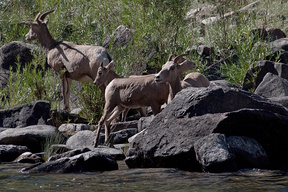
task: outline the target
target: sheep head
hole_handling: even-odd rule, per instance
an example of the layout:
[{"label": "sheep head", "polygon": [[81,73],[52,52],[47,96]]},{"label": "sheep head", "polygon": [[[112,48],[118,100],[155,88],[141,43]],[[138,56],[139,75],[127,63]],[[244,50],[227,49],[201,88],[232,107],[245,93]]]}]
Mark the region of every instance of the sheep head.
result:
[{"label": "sheep head", "polygon": [[185,54],[180,54],[182,55],[179,55],[173,59],[173,57],[174,56],[170,55],[167,61],[162,67],[161,71],[157,74],[155,76],[155,80],[158,82],[170,82],[168,83],[174,82],[179,78],[182,73],[188,70],[194,69],[195,68],[195,64],[194,63],[183,58],[184,55],[185,57]]},{"label": "sheep head", "polygon": [[50,10],[46,12],[45,12],[42,14],[39,12],[35,18],[34,21],[29,21],[21,22],[28,25],[30,25],[30,29],[28,33],[25,36],[27,41],[30,41],[41,38],[39,37],[44,35],[42,34],[49,34],[48,27],[47,29],[48,20],[45,20],[44,22],[44,18],[49,14],[53,12],[54,12],[54,10]]},{"label": "sheep head", "polygon": [[96,79],[95,77],[94,83],[96,86],[100,86],[105,82],[106,78],[107,77],[110,70],[113,70],[115,63],[113,60],[106,66],[104,66],[103,63],[103,61],[100,65],[98,69]]}]

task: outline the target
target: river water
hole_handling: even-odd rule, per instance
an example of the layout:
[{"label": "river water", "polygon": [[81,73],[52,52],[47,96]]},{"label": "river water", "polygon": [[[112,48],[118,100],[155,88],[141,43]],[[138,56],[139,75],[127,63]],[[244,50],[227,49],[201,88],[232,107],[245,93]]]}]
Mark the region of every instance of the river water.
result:
[{"label": "river water", "polygon": [[288,191],[288,173],[279,171],[261,170],[244,170],[232,173],[224,173],[218,174],[189,172],[176,169],[161,168],[153,169],[128,169],[123,161],[119,162],[119,170],[115,171],[69,174],[23,174],[19,172],[26,165],[20,164],[0,164],[0,192],[6,192],[19,191],[23,192],[42,191],[73,191],[77,192],[102,191],[108,192],[127,191],[176,191],[205,191],[222,192],[224,191],[231,192],[246,191],[244,192],[267,191],[271,192],[273,191],[284,192]]}]

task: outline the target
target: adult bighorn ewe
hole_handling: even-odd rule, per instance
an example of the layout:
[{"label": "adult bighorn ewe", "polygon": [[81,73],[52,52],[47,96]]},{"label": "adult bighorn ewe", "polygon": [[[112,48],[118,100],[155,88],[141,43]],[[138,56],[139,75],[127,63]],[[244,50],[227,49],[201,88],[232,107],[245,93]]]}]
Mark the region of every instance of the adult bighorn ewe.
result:
[{"label": "adult bighorn ewe", "polygon": [[[39,12],[36,17],[34,21],[24,21],[23,23],[30,25],[30,29],[26,36],[26,40],[30,41],[38,39],[45,52],[47,59],[47,63],[55,70],[61,72],[61,80],[63,100],[64,105],[62,109],[69,111],[69,105],[70,89],[72,80],[83,82],[89,82],[94,81],[97,74],[98,67],[102,62],[105,66],[112,60],[110,56],[105,48],[100,46],[78,45],[71,42],[63,41],[59,42],[53,39],[47,27],[48,21],[43,19],[49,14],[55,10],[51,10],[42,14]],[[100,87],[101,91],[104,92],[105,87]]]},{"label": "adult bighorn ewe", "polygon": [[176,56],[173,60],[173,55],[170,55],[167,62],[163,65],[161,71],[155,75],[155,81],[163,83],[164,82],[168,82],[169,84],[169,95],[168,104],[173,99],[178,92],[182,90],[181,81],[181,75],[186,71],[191,70],[195,68],[195,64],[192,62],[183,58],[184,54]]},{"label": "adult bighorn ewe", "polygon": [[[95,148],[98,144],[101,127],[105,123],[105,143],[107,143],[109,139],[110,131],[110,124],[113,119],[119,116],[120,113],[126,108],[137,108],[145,106],[151,106],[154,115],[158,114],[161,110],[161,104],[168,103],[169,95],[169,86],[167,82],[155,82],[155,74],[151,74],[153,75],[135,76],[128,78],[116,78],[110,82],[106,88],[105,93],[105,102],[104,111],[102,116],[98,124],[98,128],[94,142]],[[182,59],[183,55],[178,55],[172,62],[169,57],[169,59],[165,65],[168,63],[174,62],[181,67],[181,71],[183,72],[187,70],[192,69],[196,66],[191,62],[183,58]],[[181,74],[183,74],[179,72],[179,80]],[[179,61],[183,62],[178,64]]]}]

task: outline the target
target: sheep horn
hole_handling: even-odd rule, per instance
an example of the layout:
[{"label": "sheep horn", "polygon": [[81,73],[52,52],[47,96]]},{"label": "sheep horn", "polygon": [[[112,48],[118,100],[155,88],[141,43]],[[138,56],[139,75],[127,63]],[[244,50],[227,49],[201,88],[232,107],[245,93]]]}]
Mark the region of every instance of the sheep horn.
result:
[{"label": "sheep horn", "polygon": [[34,21],[36,22],[39,21],[39,18],[41,14],[40,11],[36,16]]},{"label": "sheep horn", "polygon": [[181,54],[177,56],[174,58],[174,63],[178,63],[178,62],[182,57],[188,55],[186,54]]},{"label": "sheep horn", "polygon": [[55,11],[54,10],[51,10],[47,11],[40,15],[42,16],[39,17],[40,21],[43,21],[46,16],[51,13]]}]

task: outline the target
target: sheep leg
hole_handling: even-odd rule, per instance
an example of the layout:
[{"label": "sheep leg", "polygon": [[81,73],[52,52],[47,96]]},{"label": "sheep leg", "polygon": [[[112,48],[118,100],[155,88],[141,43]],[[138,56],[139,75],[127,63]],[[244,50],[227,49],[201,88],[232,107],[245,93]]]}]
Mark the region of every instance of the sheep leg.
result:
[{"label": "sheep leg", "polygon": [[154,116],[161,112],[161,105],[156,104],[152,104],[154,105],[151,105],[152,111]]},{"label": "sheep leg", "polygon": [[[108,135],[109,133],[108,129],[106,128],[107,123],[106,123],[107,118],[109,118],[110,119],[111,118],[111,114],[113,112],[113,110],[116,106],[115,104],[111,104],[110,102],[107,102],[105,103],[104,110],[102,117],[100,119],[98,123],[98,128],[96,133],[96,135],[94,140],[94,147],[97,147],[98,145],[99,136],[100,136],[101,128],[105,121],[105,140],[106,140],[106,135]],[[110,118],[109,118],[110,115]],[[108,139],[108,138],[107,138]]]},{"label": "sheep leg", "polygon": [[105,125],[105,143],[108,144],[109,140],[110,133],[111,131],[110,126],[111,128],[111,122],[120,115],[120,113],[124,111],[127,108],[125,108],[121,106],[117,106],[112,112],[112,113],[108,119],[106,120]]},{"label": "sheep leg", "polygon": [[139,112],[141,117],[145,117],[147,113],[146,107],[140,107],[142,108],[138,108],[138,112]]},{"label": "sheep leg", "polygon": [[69,104],[70,92],[70,88],[72,83],[72,79],[68,78],[66,73],[64,74],[63,75],[61,79],[62,85],[63,104],[63,110],[68,111],[70,111]]},{"label": "sheep leg", "polygon": [[124,122],[126,119],[128,113],[130,109],[129,108],[125,108],[122,113],[121,122]]}]

